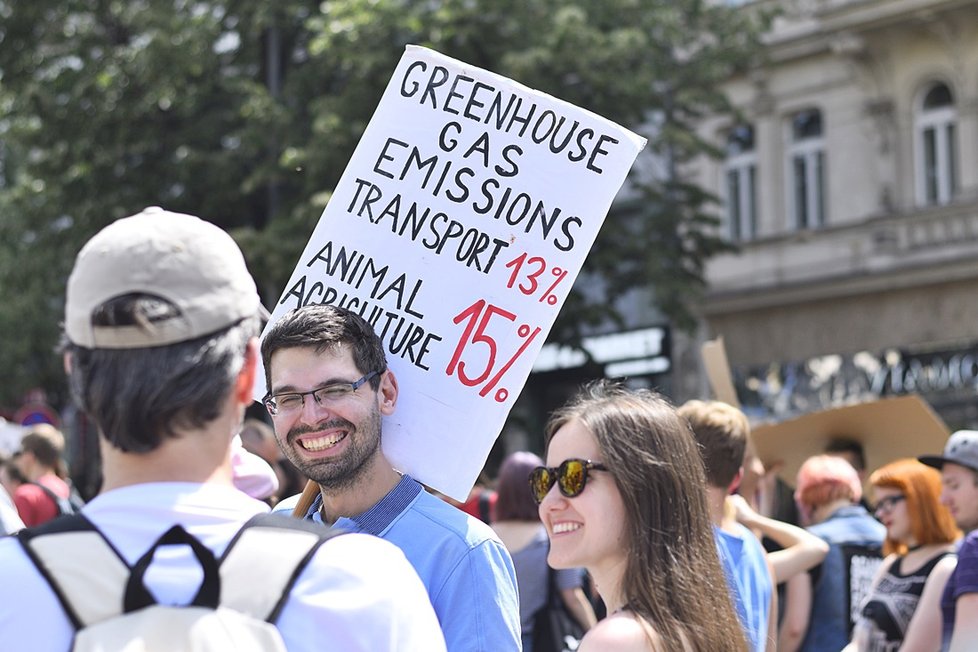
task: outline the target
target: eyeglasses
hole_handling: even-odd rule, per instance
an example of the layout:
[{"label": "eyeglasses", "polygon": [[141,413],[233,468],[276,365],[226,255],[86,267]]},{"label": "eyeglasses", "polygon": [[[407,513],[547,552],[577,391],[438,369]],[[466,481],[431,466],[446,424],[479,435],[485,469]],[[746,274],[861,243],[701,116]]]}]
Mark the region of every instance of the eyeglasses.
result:
[{"label": "eyeglasses", "polygon": [[561,494],[570,498],[578,496],[586,487],[588,471],[593,470],[607,471],[606,467],[601,463],[575,458],[564,460],[558,467],[537,467],[529,474],[529,482],[533,499],[539,505],[544,499],[556,482]]},{"label": "eyeglasses", "polygon": [[360,387],[379,374],[379,371],[372,371],[359,379],[349,383],[334,383],[306,392],[290,392],[273,395],[269,394],[264,397],[262,401],[271,416],[277,415],[301,410],[304,405],[304,397],[311,395],[319,406],[335,404],[350,396]]},{"label": "eyeglasses", "polygon": [[887,512],[891,511],[898,502],[905,500],[906,496],[901,494],[897,494],[880,499],[876,504],[874,512],[886,511]]}]

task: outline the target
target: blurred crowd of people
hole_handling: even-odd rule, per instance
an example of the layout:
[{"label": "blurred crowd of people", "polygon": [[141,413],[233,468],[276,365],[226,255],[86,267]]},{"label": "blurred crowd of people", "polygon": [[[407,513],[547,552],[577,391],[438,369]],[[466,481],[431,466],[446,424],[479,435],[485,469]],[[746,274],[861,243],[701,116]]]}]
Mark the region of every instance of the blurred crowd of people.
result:
[{"label": "blurred crowd of people", "polygon": [[[973,601],[978,601],[973,538],[963,538],[978,527],[978,431],[958,431],[948,439],[944,454],[894,460],[869,470],[858,438],[844,437],[829,440],[824,453],[803,461],[792,487],[774,472],[765,469],[751,447],[748,420],[740,410],[724,403],[695,400],[675,409],[689,426],[704,463],[707,508],[719,560],[747,649],[864,652],[963,650],[978,646]],[[516,452],[505,458],[495,483],[483,479],[461,507],[479,515],[478,504],[498,506],[484,519],[491,521],[516,560],[540,553],[564,532],[563,520],[581,510],[560,485],[538,513],[513,511],[513,492],[533,465],[539,464],[530,484],[546,476],[547,489],[569,471],[559,465],[570,460],[610,459],[597,433],[604,424],[585,427],[586,445],[573,449],[580,457],[556,456],[550,469],[531,452]],[[581,568],[564,566],[553,557],[550,565],[573,572],[561,587],[566,604],[586,631],[606,614],[600,582],[595,592],[593,572],[607,559],[580,556]],[[542,607],[549,580],[544,568],[517,563],[524,632],[532,632],[533,614]],[[661,397],[604,385],[586,388],[593,396],[583,404],[593,411],[611,396],[624,404],[640,396],[653,405]],[[652,624],[645,641],[678,640],[689,642],[690,632],[672,631],[655,616],[636,611],[636,620]],[[678,484],[656,496],[656,509],[677,509]],[[605,465],[580,471],[582,484],[610,470]],[[618,551],[634,550],[624,535],[615,532]],[[651,530],[672,546],[681,544],[660,527]],[[655,472],[647,471],[640,477],[655,487]],[[677,562],[674,550],[660,552],[662,558]],[[620,641],[614,637],[601,644],[617,650]],[[665,449],[657,444],[648,450],[661,458]],[[636,598],[616,598],[633,610]],[[601,549],[600,543],[581,544],[582,549]],[[703,568],[703,560],[684,564],[690,568]],[[591,610],[580,612],[576,606],[586,600]],[[600,528],[604,538],[616,531]],[[592,414],[585,423],[601,423]],[[955,572],[962,554],[966,563]],[[604,584],[617,587],[620,578]]]},{"label": "blurred crowd of people", "polygon": [[[751,441],[751,425],[741,410],[720,401],[694,400],[677,407],[655,392],[604,380],[590,383],[550,417],[544,431],[545,457],[523,450],[506,456],[494,481],[484,477],[464,503],[443,499],[392,465],[381,446],[383,417],[395,414],[400,387],[377,334],[361,315],[335,306],[306,306],[285,314],[257,341],[263,310],[240,252],[227,234],[195,217],[149,209],[105,228],[77,256],[66,299],[64,363],[78,408],[99,428],[103,480],[100,492],[84,505],[69,481],[64,463],[65,437],[50,424],[29,427],[12,458],[0,460],[0,524],[10,536],[0,538],[0,640],[12,649],[65,650],[90,626],[59,573],[70,565],[70,584],[95,587],[139,573],[149,604],[186,605],[212,581],[247,587],[275,609],[253,613],[286,649],[316,649],[321,640],[343,650],[449,650],[461,652],[644,651],[652,650],[857,652],[965,650],[978,646],[978,430],[951,434],[942,453],[894,460],[868,470],[857,436],[832,441],[788,479],[763,466]],[[266,543],[256,559],[213,577],[206,570],[257,537]],[[268,419],[245,419],[260,359],[264,367]],[[114,551],[112,568],[79,544],[81,533],[96,534]],[[122,618],[118,605],[95,605],[99,619]],[[156,560],[157,548],[184,543],[190,548]],[[285,571],[273,562],[291,553],[296,564]],[[266,578],[289,577],[270,596]],[[64,541],[79,548],[49,561]],[[205,577],[199,592],[194,571],[199,564]],[[554,640],[555,626],[576,640]]]}]

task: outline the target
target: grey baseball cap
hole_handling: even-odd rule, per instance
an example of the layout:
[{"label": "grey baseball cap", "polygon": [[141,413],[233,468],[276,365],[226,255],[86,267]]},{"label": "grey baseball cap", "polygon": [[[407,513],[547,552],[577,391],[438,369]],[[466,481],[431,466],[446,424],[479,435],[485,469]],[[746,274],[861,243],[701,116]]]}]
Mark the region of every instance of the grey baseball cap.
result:
[{"label": "grey baseball cap", "polygon": [[[136,215],[115,221],[93,237],[80,251],[67,284],[64,332],[72,343],[88,348],[122,349],[161,346],[192,339],[222,330],[247,317],[265,315],[254,281],[248,271],[242,253],[233,239],[221,229],[194,216],[170,212],[152,206]],[[92,312],[106,301],[129,293],[142,293],[161,297],[176,306],[180,313],[178,317],[144,326],[92,326]]]},{"label": "grey baseball cap", "polygon": [[978,472],[978,431],[970,430],[960,430],[953,433],[949,438],[945,446],[942,456],[921,456],[917,459],[922,463],[935,468],[941,469],[944,463],[948,462],[967,467]]}]

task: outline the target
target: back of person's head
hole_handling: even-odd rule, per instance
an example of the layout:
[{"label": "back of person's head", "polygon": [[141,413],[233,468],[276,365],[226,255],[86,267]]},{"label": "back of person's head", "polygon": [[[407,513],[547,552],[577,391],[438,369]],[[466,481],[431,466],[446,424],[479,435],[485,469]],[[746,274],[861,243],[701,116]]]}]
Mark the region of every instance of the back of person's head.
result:
[{"label": "back of person's head", "polygon": [[594,435],[623,502],[627,521],[623,545],[629,552],[622,588],[628,607],[651,622],[666,641],[689,640],[691,649],[716,650],[743,649],[744,643],[734,637],[741,630],[726,592],[714,590],[724,582],[708,510],[703,462],[688,424],[665,398],[649,390],[632,390],[605,381],[588,384],[571,402],[553,413],[545,429],[547,443],[562,426],[576,419]]},{"label": "back of person's head", "polygon": [[[951,514],[940,502],[942,487],[940,472],[914,459],[901,459],[880,467],[870,477],[870,485],[875,488],[890,488],[899,491],[904,497],[911,524],[911,532],[918,545],[949,543],[957,539],[960,533]],[[884,541],[884,554],[896,553],[904,555],[907,551],[907,544],[888,538]]]},{"label": "back of person's head", "polygon": [[126,452],[146,452],[156,449],[166,438],[178,436],[180,430],[202,428],[221,414],[245,362],[248,342],[258,334],[262,309],[256,287],[238,247],[225,231],[196,217],[150,208],[137,215],[115,221],[93,237],[79,252],[67,286],[64,349],[69,361],[69,383],[74,399],[112,446]]},{"label": "back of person's head", "polygon": [[707,482],[714,487],[726,489],[738,475],[742,466],[749,437],[750,427],[746,416],[738,409],[724,402],[712,401],[690,400],[678,408],[679,415],[687,420],[699,445],[705,467]]},{"label": "back of person's head", "polygon": [[356,313],[341,307],[330,305],[311,305],[292,310],[284,315],[266,332],[261,345],[261,353],[264,366],[267,387],[271,388],[271,359],[274,353],[281,349],[307,347],[319,353],[345,346],[350,346],[354,362],[359,370],[365,374],[375,370],[379,374],[369,381],[372,388],[377,390],[381,381],[380,375],[388,368],[382,342],[369,323]]},{"label": "back of person's head", "polygon": [[49,424],[38,424],[31,427],[21,439],[20,451],[32,454],[37,463],[46,469],[52,470],[58,475],[62,477],[66,476],[63,458],[65,447],[65,439],[61,431]]},{"label": "back of person's head", "polygon": [[866,458],[864,448],[862,443],[855,439],[847,437],[835,437],[829,441],[824,450],[826,454],[838,456],[846,460],[855,468],[858,473],[863,473],[866,469]]},{"label": "back of person's head", "polygon": [[819,455],[807,459],[798,471],[795,495],[795,499],[806,516],[810,516],[813,510],[840,500],[845,500],[851,503],[857,503],[862,498],[862,489],[858,475],[853,466],[843,458],[831,455]]},{"label": "back of person's head", "polygon": [[535,468],[544,464],[543,460],[533,452],[519,451],[507,456],[500,467],[496,483],[497,498],[495,508],[495,517],[497,521],[539,521],[539,512],[531,491],[528,479],[531,471]]}]

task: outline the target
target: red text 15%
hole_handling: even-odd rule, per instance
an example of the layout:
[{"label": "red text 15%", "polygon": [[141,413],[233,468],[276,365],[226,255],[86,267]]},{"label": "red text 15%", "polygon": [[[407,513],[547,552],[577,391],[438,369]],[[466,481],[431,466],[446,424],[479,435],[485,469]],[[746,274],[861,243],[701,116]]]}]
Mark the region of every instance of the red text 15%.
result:
[{"label": "red text 15%", "polygon": [[[485,383],[478,393],[483,397],[493,390],[509,369],[515,363],[541,331],[540,326],[533,329],[527,324],[521,324],[517,329],[517,335],[524,340],[518,350],[507,360],[497,368],[496,364],[497,352],[497,344],[494,338],[486,332],[489,322],[494,318],[502,318],[515,323],[516,315],[506,310],[487,303],[484,299],[480,299],[453,318],[456,325],[466,321],[465,327],[446,370],[448,376],[456,375],[462,384],[471,387]],[[462,359],[463,355],[476,346],[483,347],[487,360],[484,368],[477,375],[469,376],[466,372],[466,364]],[[504,387],[499,389],[493,397],[498,402],[503,402],[509,397],[509,390]]]}]

